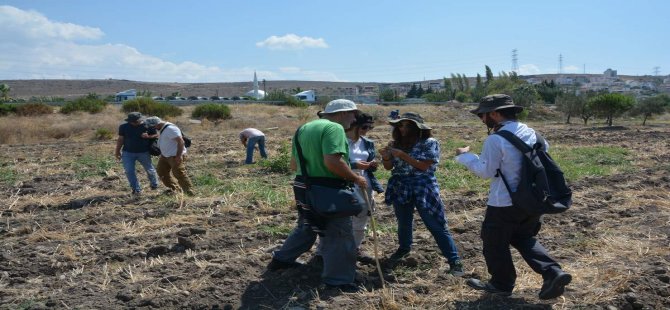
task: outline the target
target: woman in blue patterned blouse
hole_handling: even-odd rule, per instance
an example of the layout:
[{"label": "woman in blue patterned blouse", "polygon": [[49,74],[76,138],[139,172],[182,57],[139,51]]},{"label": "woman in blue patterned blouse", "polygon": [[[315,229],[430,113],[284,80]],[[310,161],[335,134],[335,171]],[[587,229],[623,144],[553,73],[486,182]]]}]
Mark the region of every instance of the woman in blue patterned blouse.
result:
[{"label": "woman in blue patterned blouse", "polygon": [[424,124],[423,118],[417,113],[408,112],[401,115],[400,119],[388,121],[393,127],[393,140],[385,147],[380,150],[384,168],[392,171],[392,175],[388,182],[385,198],[385,203],[393,206],[397,220],[398,230],[399,247],[395,253],[391,255],[390,260],[399,260],[409,255],[412,243],[414,209],[416,209],[428,230],[430,231],[443,255],[447,259],[450,266],[449,273],[455,276],[463,276],[463,266],[459,257],[457,248],[447,227],[447,223],[438,185],[435,174],[440,155],[440,149],[438,141],[431,137],[431,128]]}]

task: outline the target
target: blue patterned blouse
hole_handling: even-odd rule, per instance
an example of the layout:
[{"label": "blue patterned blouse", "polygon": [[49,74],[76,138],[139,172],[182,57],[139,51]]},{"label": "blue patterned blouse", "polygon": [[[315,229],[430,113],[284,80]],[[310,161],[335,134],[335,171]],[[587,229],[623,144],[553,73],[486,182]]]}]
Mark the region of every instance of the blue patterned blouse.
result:
[{"label": "blue patterned blouse", "polygon": [[413,204],[418,208],[425,209],[441,223],[445,223],[444,207],[440,197],[440,193],[435,174],[440,155],[440,149],[438,141],[432,138],[429,138],[417,143],[408,154],[413,158],[420,161],[429,160],[435,161],[425,172],[415,168],[403,160],[398,158],[393,158],[393,166],[392,175],[388,182],[385,198],[385,203],[389,205],[396,205],[400,206],[404,205]]}]

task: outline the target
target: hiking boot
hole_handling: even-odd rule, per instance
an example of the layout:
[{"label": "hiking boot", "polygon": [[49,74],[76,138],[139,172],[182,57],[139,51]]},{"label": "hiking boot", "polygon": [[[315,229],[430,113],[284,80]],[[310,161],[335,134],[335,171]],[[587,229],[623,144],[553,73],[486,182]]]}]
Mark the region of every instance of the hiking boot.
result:
[{"label": "hiking boot", "polygon": [[410,252],[410,250],[406,249],[404,249],[398,248],[395,253],[394,253],[388,258],[391,260],[399,260],[408,256]]},{"label": "hiking boot", "polygon": [[458,260],[453,263],[450,263],[450,271],[449,269],[448,273],[456,277],[461,277],[465,275],[462,262],[459,260]]},{"label": "hiking boot", "polygon": [[153,190],[157,190],[158,189],[158,185],[154,185],[156,186],[151,186],[150,189]]},{"label": "hiking boot", "polygon": [[481,290],[491,294],[507,297],[507,296],[511,296],[512,292],[511,291],[507,291],[501,290],[497,288],[488,282],[483,282],[477,279],[472,278],[467,280],[466,284],[472,288],[476,290]]},{"label": "hiking boot", "polygon": [[325,284],[325,288],[328,289],[338,290],[344,293],[356,293],[361,291],[362,289],[361,287],[353,283],[348,284],[334,285],[329,284]]},{"label": "hiking boot", "polygon": [[293,268],[302,266],[302,264],[294,261],[295,262],[283,262],[273,258],[269,264],[268,263],[267,269],[270,271],[275,271],[283,269]]},{"label": "hiking boot", "polygon": [[141,191],[137,191],[133,190],[131,194],[131,196],[137,198],[141,197],[142,194]]},{"label": "hiking boot", "polygon": [[562,271],[559,271],[557,275],[553,278],[544,282],[540,291],[539,296],[540,299],[552,299],[561,296],[564,292],[566,284],[567,286],[571,281],[573,277],[569,274]]}]

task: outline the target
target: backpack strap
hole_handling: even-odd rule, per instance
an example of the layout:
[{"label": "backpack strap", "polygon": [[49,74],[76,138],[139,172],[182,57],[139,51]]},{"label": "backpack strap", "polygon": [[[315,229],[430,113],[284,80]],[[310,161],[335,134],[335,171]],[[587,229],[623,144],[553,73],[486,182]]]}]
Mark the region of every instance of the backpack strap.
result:
[{"label": "backpack strap", "polygon": [[293,140],[296,146],[296,149],[298,157],[300,164],[301,171],[304,182],[307,187],[309,187],[310,183],[310,182],[306,167],[306,162],[298,139],[300,130],[303,127],[301,126],[295,132]]},{"label": "backpack strap", "polygon": [[[517,136],[513,133],[509,131],[505,130],[500,130],[493,133],[502,137],[509,142],[519,150],[522,154],[522,156],[533,151],[533,149]],[[497,169],[496,177],[499,176],[501,177],[505,186],[510,194],[513,193],[506,179],[502,173],[500,169]],[[541,140],[544,141],[544,139]],[[537,137],[540,138],[542,137]]]},{"label": "backpack strap", "polygon": [[505,130],[501,130],[494,133],[504,138],[513,145],[524,154],[532,151],[533,149],[517,136],[513,133],[509,131]]}]

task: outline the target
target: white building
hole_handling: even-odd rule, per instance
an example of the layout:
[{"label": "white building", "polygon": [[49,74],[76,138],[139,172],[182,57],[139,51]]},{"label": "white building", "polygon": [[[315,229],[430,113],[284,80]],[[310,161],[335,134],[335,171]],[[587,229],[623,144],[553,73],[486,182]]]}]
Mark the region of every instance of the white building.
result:
[{"label": "white building", "polygon": [[137,93],[135,89],[130,89],[117,93],[115,96],[115,102],[123,102],[123,101],[135,99],[137,97]]}]

